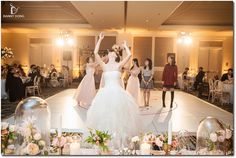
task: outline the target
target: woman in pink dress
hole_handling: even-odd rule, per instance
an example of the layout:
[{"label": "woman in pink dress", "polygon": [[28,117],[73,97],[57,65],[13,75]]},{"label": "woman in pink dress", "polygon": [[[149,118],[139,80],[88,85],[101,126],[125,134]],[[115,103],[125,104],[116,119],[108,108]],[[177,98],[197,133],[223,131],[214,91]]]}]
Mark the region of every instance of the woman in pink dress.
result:
[{"label": "woman in pink dress", "polygon": [[133,60],[133,65],[130,70],[130,72],[129,70],[130,76],[127,83],[126,91],[127,91],[133,96],[135,100],[138,105],[141,105],[140,98],[140,84],[138,76],[140,74],[140,70],[138,60],[139,59],[135,58]]},{"label": "woman in pink dress", "polygon": [[92,57],[89,57],[85,60],[87,61],[86,68],[86,74],[81,82],[78,87],[74,95],[74,98],[77,102],[79,106],[83,107],[88,108],[88,107],[91,103],[96,94],[95,83],[94,76],[95,68],[97,65],[94,61]]}]

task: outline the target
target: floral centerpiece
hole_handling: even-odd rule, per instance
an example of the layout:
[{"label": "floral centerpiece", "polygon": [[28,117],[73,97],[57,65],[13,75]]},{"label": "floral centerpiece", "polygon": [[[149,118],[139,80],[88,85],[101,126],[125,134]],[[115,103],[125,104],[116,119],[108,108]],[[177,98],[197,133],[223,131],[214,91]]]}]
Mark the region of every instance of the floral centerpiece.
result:
[{"label": "floral centerpiece", "polygon": [[[199,151],[203,154],[204,154],[204,151],[206,151],[205,152],[210,151],[214,152],[213,155],[214,153],[223,154],[224,151],[226,155],[226,152],[230,151],[232,147],[232,132],[231,130],[227,128],[226,130],[221,130],[214,132],[210,133],[209,137],[210,138],[206,140],[207,146],[207,151],[204,150],[203,150]],[[225,150],[223,151],[219,151],[217,150],[217,146],[225,146]]]},{"label": "floral centerpiece", "polygon": [[107,132],[96,130],[90,129],[89,133],[91,134],[86,138],[85,142],[95,145],[95,146],[100,147],[98,148],[102,151],[100,152],[107,152],[109,151],[108,144],[111,139],[111,135]]},{"label": "floral centerpiece", "polygon": [[197,142],[196,151],[198,155],[221,155],[232,154],[233,145],[232,144],[233,140],[232,133],[233,133],[229,126],[227,126],[221,121],[215,118],[211,117],[208,117],[206,118],[200,122],[197,133]]},{"label": "floral centerpiece", "polygon": [[14,144],[15,139],[16,141],[15,127],[14,125],[10,125],[6,122],[2,122],[1,125],[1,150],[2,154],[13,154],[14,152],[15,147]]},{"label": "floral centerpiece", "polygon": [[61,136],[58,136],[58,132],[56,130],[56,133],[51,133],[50,138],[51,145],[50,152],[53,153],[57,153],[59,150],[59,155],[66,154],[70,153],[69,152],[70,145],[73,141],[73,137],[76,137],[81,138],[81,134],[80,133],[72,132],[63,132]]},{"label": "floral centerpiece", "polygon": [[230,128],[230,126],[228,126],[225,131],[226,132],[225,137],[226,135],[225,143],[225,147],[226,155],[228,155],[232,154],[233,150],[233,129]]},{"label": "floral centerpiece", "polygon": [[5,47],[1,49],[1,58],[4,59],[13,58],[14,56],[12,49],[7,47]]},{"label": "floral centerpiece", "polygon": [[[167,133],[161,134],[156,135],[151,132],[147,132],[149,133],[145,133],[142,137],[141,135],[141,138],[143,142],[147,142],[152,145],[153,149],[156,150],[164,150],[168,144],[167,145],[168,141],[168,135]],[[176,149],[177,145],[177,140],[175,136],[172,136],[172,142],[171,147],[172,149]]]},{"label": "floral centerpiece", "polygon": [[137,155],[136,151],[138,148],[140,144],[140,138],[138,136],[134,136],[131,140],[133,146],[134,154],[135,155]]},{"label": "floral centerpiece", "polygon": [[22,144],[20,148],[19,149],[20,155],[38,155],[42,154],[44,155],[48,155],[48,153],[45,140],[42,139],[42,137],[41,133],[38,128],[34,123],[36,119],[35,117],[29,117],[25,119],[21,125],[22,126],[17,127],[17,131],[19,134],[24,139]]}]

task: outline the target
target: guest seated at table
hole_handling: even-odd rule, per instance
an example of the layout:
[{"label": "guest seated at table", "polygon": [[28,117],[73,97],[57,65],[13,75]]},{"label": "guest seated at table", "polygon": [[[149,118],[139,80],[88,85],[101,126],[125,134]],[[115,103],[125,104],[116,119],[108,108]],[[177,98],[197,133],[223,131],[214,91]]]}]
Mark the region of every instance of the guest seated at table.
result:
[{"label": "guest seated at table", "polygon": [[194,84],[194,89],[197,90],[198,90],[199,86],[199,85],[203,83],[203,79],[205,75],[205,72],[203,71],[203,67],[199,67],[199,71],[197,75],[196,74],[196,78]]},{"label": "guest seated at table", "polygon": [[222,82],[232,80],[233,78],[233,69],[231,68],[227,70],[229,71],[228,72],[222,75],[221,80]]},{"label": "guest seated at table", "polygon": [[17,70],[18,68],[18,72],[21,77],[26,77],[26,73],[24,71],[22,67],[22,65],[18,65]]},{"label": "guest seated at table", "polygon": [[182,79],[185,80],[189,80],[187,78],[189,69],[190,68],[186,67],[185,70],[182,75]]},{"label": "guest seated at table", "polygon": [[36,66],[35,65],[31,67],[30,72],[28,75],[29,78],[30,76],[30,80],[28,81],[26,81],[25,86],[33,86],[34,85],[34,81],[35,77],[41,76],[40,75],[40,73],[38,71]]},{"label": "guest seated at table", "polygon": [[25,89],[21,79],[19,75],[18,73],[17,75],[16,68],[14,67],[10,67],[8,71],[7,77],[6,80],[6,91],[7,93],[8,91],[9,97],[10,102],[13,102],[23,99],[24,95],[24,91]]},{"label": "guest seated at table", "polygon": [[190,68],[186,67],[185,70],[182,75],[183,85],[183,89],[186,90],[188,89],[189,83],[188,73],[189,69]]},{"label": "guest seated at table", "polygon": [[54,64],[51,64],[50,67],[49,75],[50,77],[53,72],[57,72],[57,70],[55,68]]}]

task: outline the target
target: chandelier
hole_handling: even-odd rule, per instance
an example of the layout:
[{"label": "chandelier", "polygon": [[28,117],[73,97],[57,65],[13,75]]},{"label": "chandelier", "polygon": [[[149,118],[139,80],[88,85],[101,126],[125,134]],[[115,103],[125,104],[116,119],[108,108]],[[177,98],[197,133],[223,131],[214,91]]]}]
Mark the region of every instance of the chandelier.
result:
[{"label": "chandelier", "polygon": [[71,31],[67,30],[60,30],[60,31],[57,38],[56,39],[55,44],[56,42],[56,45],[61,47],[64,46],[73,46],[75,43],[74,36],[73,38],[73,33]]},{"label": "chandelier", "polygon": [[177,43],[178,42],[180,44],[191,44],[192,42],[192,34],[188,32],[182,32],[178,33]]}]

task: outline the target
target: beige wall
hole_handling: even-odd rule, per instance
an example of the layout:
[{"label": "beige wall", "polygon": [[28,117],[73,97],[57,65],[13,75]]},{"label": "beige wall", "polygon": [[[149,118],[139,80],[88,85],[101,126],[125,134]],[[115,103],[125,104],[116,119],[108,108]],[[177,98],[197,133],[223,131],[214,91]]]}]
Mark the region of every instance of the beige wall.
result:
[{"label": "beige wall", "polygon": [[223,42],[223,51],[222,66],[222,73],[224,73],[228,70],[226,69],[233,68],[233,56],[234,58],[233,54],[234,52],[233,37],[227,37]]},{"label": "beige wall", "polygon": [[14,54],[14,58],[12,59],[7,60],[7,63],[19,63],[23,65],[24,66],[29,65],[29,43],[28,39],[27,34],[21,33],[2,33],[1,35],[2,43],[1,41],[2,46],[0,47],[8,47],[13,49]]},{"label": "beige wall", "polygon": [[[128,43],[132,51],[134,50],[133,45],[134,47],[134,37],[151,37],[151,39],[145,46],[149,45],[149,52],[145,55],[153,59],[155,64],[155,37],[170,37],[174,39],[173,46],[170,47],[173,48],[173,52],[177,54],[177,64],[180,64],[179,71],[180,73],[185,66],[183,63],[187,63],[186,66],[188,66],[192,69],[196,71],[198,67],[198,62],[199,40],[219,40],[223,41],[222,68],[221,66],[222,72],[233,66],[233,36],[229,35],[223,36],[225,35],[215,36],[219,34],[206,36],[200,35],[193,37],[193,43],[185,48],[181,48],[176,42],[176,36],[173,34],[161,35],[157,33],[155,34],[135,34],[123,33],[111,34],[107,33],[106,35],[111,36],[116,36],[116,43],[121,44],[123,40],[127,40]],[[32,35],[33,34],[21,33],[10,33],[12,32],[6,33],[5,32],[1,34],[2,41],[1,39],[2,48],[6,46],[12,48],[14,51],[15,58],[6,62],[11,63],[15,61],[20,63],[20,64],[29,66],[29,37],[32,37]],[[53,59],[52,63],[58,67],[62,64],[60,56],[61,52],[59,48],[53,47]],[[78,63],[76,55],[76,48],[74,48],[75,56],[72,56],[77,60],[73,60],[74,69]],[[96,36],[99,34],[95,32],[84,36]],[[54,38],[54,34],[47,33],[50,38]],[[162,71],[162,67],[159,67],[155,70]],[[37,37],[41,35],[35,34],[33,37]],[[184,54],[187,53],[187,58],[181,58],[186,55]],[[168,50],[170,48],[163,48],[164,50]],[[138,51],[134,52],[135,57],[137,56],[136,52]],[[143,45],[142,42],[137,45]],[[169,47],[168,45],[164,47]],[[142,59],[140,62],[142,63]],[[183,62],[183,60],[187,60],[185,61]],[[114,43],[114,41],[111,42]],[[79,36],[81,35],[76,35]]]}]

